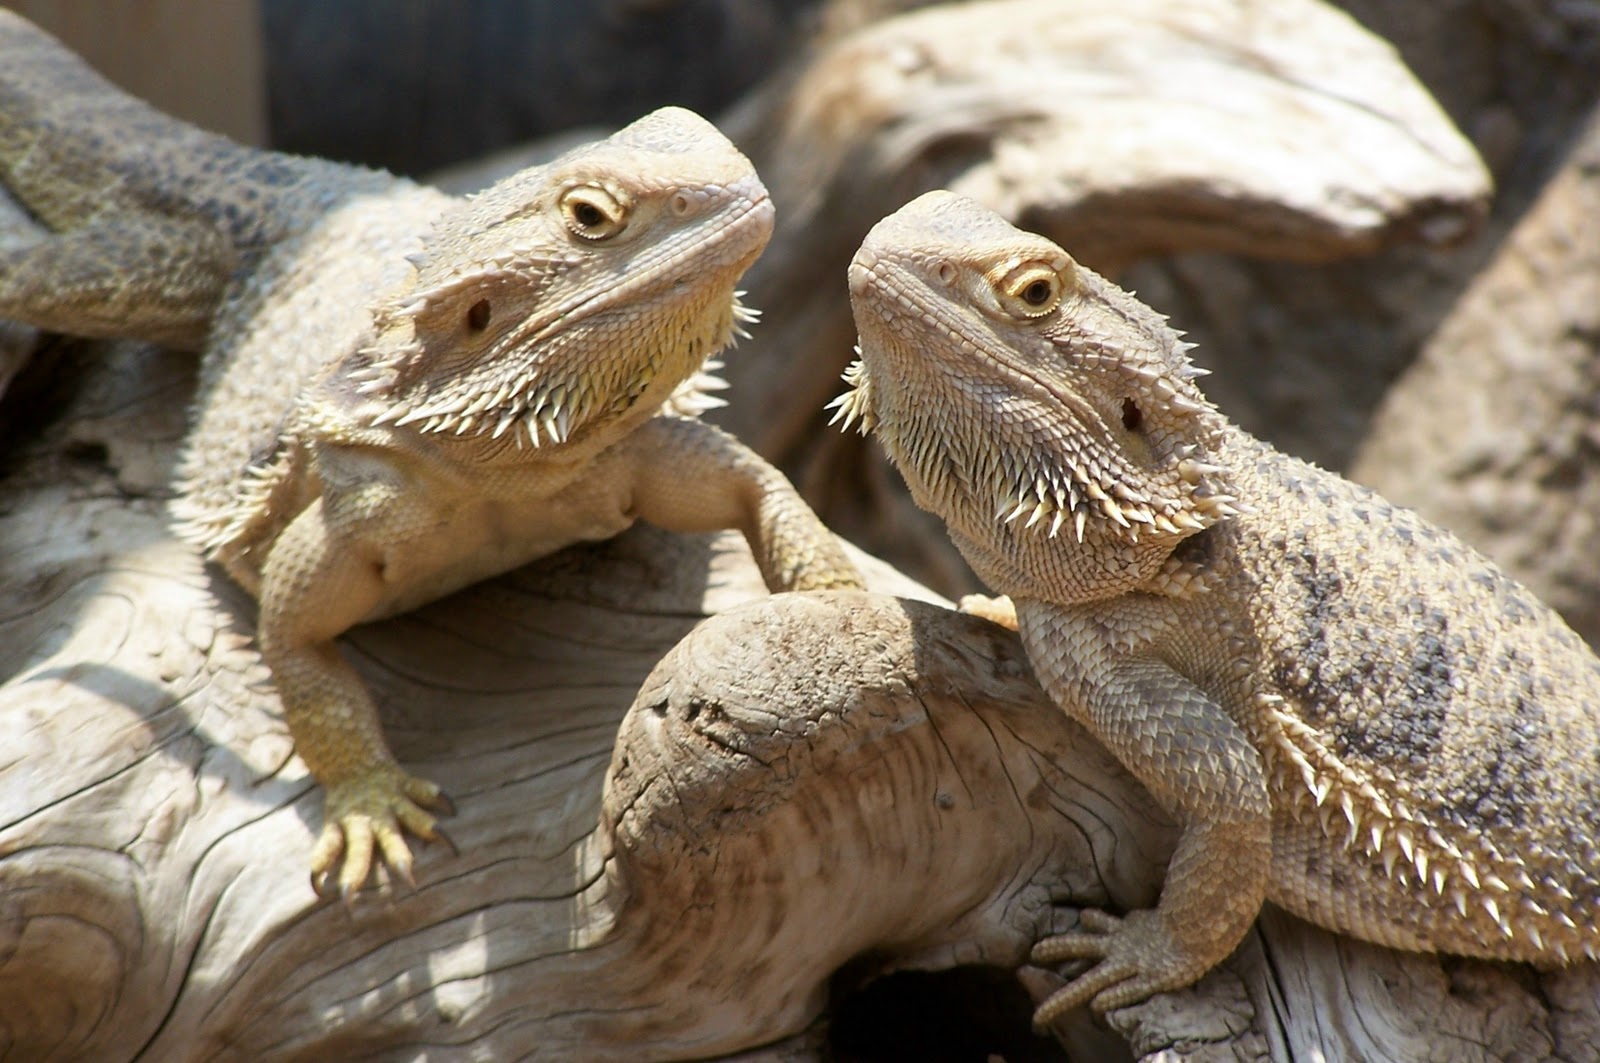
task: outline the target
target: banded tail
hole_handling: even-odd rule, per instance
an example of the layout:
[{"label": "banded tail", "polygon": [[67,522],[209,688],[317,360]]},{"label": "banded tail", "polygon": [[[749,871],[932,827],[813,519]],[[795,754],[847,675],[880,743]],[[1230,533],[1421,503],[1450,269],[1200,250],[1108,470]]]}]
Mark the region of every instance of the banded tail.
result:
[{"label": "banded tail", "polygon": [[236,272],[263,249],[298,230],[348,193],[382,187],[389,175],[252,149],[171,118],[113,86],[58,41],[14,13],[0,10],[0,183],[32,216],[45,232],[0,255],[0,317],[71,335],[134,338],[183,349],[200,349]]}]

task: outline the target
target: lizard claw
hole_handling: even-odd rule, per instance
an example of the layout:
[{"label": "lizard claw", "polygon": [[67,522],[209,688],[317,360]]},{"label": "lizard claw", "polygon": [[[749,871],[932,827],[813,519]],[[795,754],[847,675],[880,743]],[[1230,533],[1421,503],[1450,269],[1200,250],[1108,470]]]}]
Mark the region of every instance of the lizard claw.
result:
[{"label": "lizard claw", "polygon": [[[441,841],[454,857],[460,857],[460,850],[449,835],[442,828],[435,825],[432,832],[434,836],[431,840]],[[453,814],[453,810],[452,812],[443,814]]]},{"label": "lizard claw", "polygon": [[438,816],[453,817],[457,814],[457,809],[452,799],[435,785],[412,778],[411,782],[421,784],[431,788],[432,796],[422,799]]},{"label": "lizard claw", "polygon": [[436,825],[436,814],[453,815],[454,806],[433,783],[404,774],[398,767],[388,766],[328,786],[325,801],[325,823],[311,855],[311,885],[319,897],[341,896],[348,904],[374,877],[382,889],[395,877],[415,888],[411,852],[403,834],[407,832],[428,842],[443,837]]},{"label": "lizard claw", "polygon": [[1034,1013],[1033,1024],[1041,1033],[1061,1015],[1088,1003],[1100,1014],[1135,1004],[1156,993],[1180,988],[1191,984],[1205,972],[1207,965],[1197,961],[1174,939],[1157,910],[1145,908],[1120,918],[1098,910],[1084,910],[1079,917],[1082,930],[1044,939],[1035,946],[1030,957],[1035,964],[1054,964],[1069,960],[1094,960],[1092,967],[1049,995]]}]

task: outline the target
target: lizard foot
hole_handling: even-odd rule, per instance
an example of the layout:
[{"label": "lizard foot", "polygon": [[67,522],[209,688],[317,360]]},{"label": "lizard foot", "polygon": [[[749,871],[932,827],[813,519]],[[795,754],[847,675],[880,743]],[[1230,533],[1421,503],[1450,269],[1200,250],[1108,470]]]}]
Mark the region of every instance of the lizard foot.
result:
[{"label": "lizard foot", "polygon": [[[455,849],[437,825],[436,815],[453,815],[453,805],[436,784],[408,775],[391,764],[326,787],[324,826],[311,855],[311,884],[320,897],[337,894],[348,900],[361,890],[373,873],[385,886],[392,874],[414,887],[411,852],[402,834],[404,830],[426,841],[442,840]],[[375,849],[382,861],[374,866]]]},{"label": "lizard foot", "polygon": [[957,604],[961,612],[982,618],[1012,631],[1018,631],[1018,622],[1014,605],[1011,599],[1004,595],[992,597],[979,594],[970,594],[962,597]]},{"label": "lizard foot", "polygon": [[1142,909],[1120,918],[1098,910],[1084,910],[1080,916],[1081,931],[1043,939],[1031,950],[1032,963],[1053,964],[1068,960],[1094,960],[1098,962],[1049,996],[1034,1012],[1034,1029],[1042,1031],[1063,1014],[1088,1002],[1101,1014],[1137,1003],[1156,993],[1178,989],[1194,983],[1209,968],[1174,939],[1157,909]]}]

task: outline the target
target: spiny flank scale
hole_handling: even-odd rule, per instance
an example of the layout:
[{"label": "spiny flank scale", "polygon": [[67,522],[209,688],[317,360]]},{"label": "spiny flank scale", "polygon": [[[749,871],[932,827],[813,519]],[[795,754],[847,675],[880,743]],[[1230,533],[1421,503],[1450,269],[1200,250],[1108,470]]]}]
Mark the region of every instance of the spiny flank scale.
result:
[{"label": "spiny flank scale", "polygon": [[743,530],[771,589],[860,586],[841,548],[778,472],[726,434],[686,415],[712,404],[705,364],[753,319],[733,289],[772,233],[773,207],[750,163],[705,119],[673,107],[464,200],[381,173],[245,148],[183,125],[118,92],[56,42],[16,15],[0,11],[0,178],[50,234],[0,258],[0,316],[71,334],[139,338],[203,351],[201,385],[177,483],[179,530],[260,599],[259,639],[299,753],[326,793],[325,824],[311,857],[314,885],[357,891],[374,868],[409,878],[412,859],[401,829],[432,839],[446,802],[436,785],[405,773],[387,747],[372,698],[332,641],[354,624],[393,614],[579,541],[609,538],[639,518],[680,531]]},{"label": "spiny flank scale", "polygon": [[[974,202],[942,191],[921,197],[873,228],[849,270],[862,358],[849,371],[839,417],[877,435],[920,505],[940,516],[975,571],[1014,602],[1014,618],[1044,688],[1123,762],[1183,827],[1157,908],[1123,915],[1083,911],[1080,931],[1039,942],[1036,962],[1094,961],[1039,1009],[1040,1023],[1087,1002],[1104,1011],[1190,984],[1230,953],[1268,899],[1319,925],[1392,947],[1559,965],[1600,955],[1600,662],[1553,612],[1463,543],[1359,486],[1277,452],[1226,421],[1196,388],[1185,345],[1158,314],[1077,263],[1051,241],[1019,230]],[[1003,602],[980,607],[1004,617]]]}]

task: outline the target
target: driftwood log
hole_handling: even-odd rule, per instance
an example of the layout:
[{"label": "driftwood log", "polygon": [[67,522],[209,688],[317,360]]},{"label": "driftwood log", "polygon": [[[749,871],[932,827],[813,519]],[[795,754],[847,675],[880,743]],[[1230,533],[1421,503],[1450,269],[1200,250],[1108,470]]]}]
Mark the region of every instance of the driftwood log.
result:
[{"label": "driftwood log", "polygon": [[1123,279],[1182,326],[1215,376],[1207,379],[1208,394],[1245,427],[1291,453],[1334,469],[1348,470],[1387,387],[1416,357],[1559,165],[1600,95],[1600,24],[1594,4],[1539,0],[1486,4],[1476,0],[1337,0],[1362,25],[1390,42],[1478,151],[1494,177],[1495,193],[1488,220],[1478,237],[1445,252],[1421,246],[1397,246],[1363,258],[1317,265],[1256,261],[1232,255],[1196,253],[1136,264]]},{"label": "driftwood log", "polygon": [[[39,333],[33,328],[13,322],[0,321],[0,399],[4,394],[12,379],[27,363],[40,341]],[[34,224],[19,204],[7,194],[0,192],[0,255],[25,245],[36,234]]]},{"label": "driftwood log", "polygon": [[[635,530],[608,544],[570,551],[392,621],[357,629],[343,644],[379,698],[397,754],[455,794],[457,855],[437,846],[420,854],[419,885],[347,906],[317,899],[304,873],[321,800],[295,757],[250,637],[253,605],[165,530],[162,493],[193,375],[181,358],[120,346],[34,368],[69,395],[32,394],[33,404],[62,408],[30,438],[9,440],[0,518],[0,1051],[6,1058],[107,1060],[556,1059],[828,1058],[827,1020],[848,990],[905,969],[1016,968],[1039,932],[1071,926],[1078,905],[1143,906],[1155,898],[1174,830],[1135,783],[1040,695],[1012,635],[943,607],[880,563],[870,569],[876,594],[766,597],[741,541]],[[1395,953],[1335,937],[1269,910],[1237,955],[1197,986],[1111,1017],[1137,1057],[1223,1059],[1595,1059],[1600,1039],[1600,975],[1591,966],[1559,973]],[[1062,1050],[1105,1059],[1106,1031],[1083,1015],[1057,1032]],[[1025,968],[1024,985],[1044,993],[1055,976]]]}]

